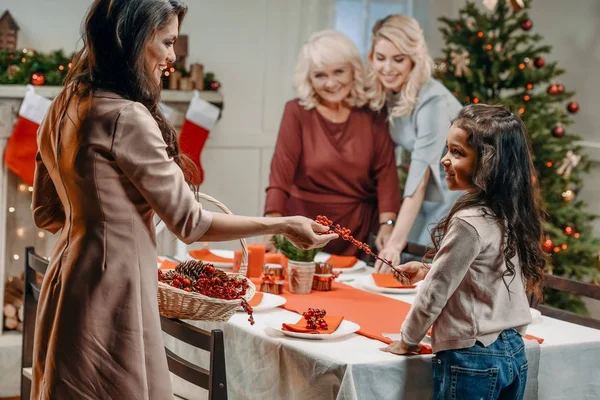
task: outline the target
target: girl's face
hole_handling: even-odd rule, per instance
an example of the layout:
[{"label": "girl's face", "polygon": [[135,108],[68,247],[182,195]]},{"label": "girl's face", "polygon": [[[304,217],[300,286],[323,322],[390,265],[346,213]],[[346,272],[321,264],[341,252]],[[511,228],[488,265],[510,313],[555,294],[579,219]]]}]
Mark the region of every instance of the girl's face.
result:
[{"label": "girl's face", "polygon": [[354,82],[353,69],[350,63],[340,63],[336,64],[326,65],[322,68],[312,68],[310,72],[310,81],[316,93],[322,102],[332,104],[338,104],[348,97]]},{"label": "girl's face", "polygon": [[376,43],[373,49],[372,65],[376,72],[378,78],[386,89],[396,92],[400,91],[406,82],[414,64],[410,57],[402,53],[393,43],[386,39],[379,39]]},{"label": "girl's face", "polygon": [[449,131],[447,139],[447,152],[441,162],[446,173],[445,179],[450,190],[463,190],[468,191],[473,189],[473,177],[477,161],[477,155],[476,150],[469,145],[467,141],[468,135],[465,131],[453,125]]},{"label": "girl's face", "polygon": [[162,75],[168,64],[175,62],[176,58],[174,50],[174,44],[178,35],[178,18],[174,15],[164,28],[157,31],[153,37],[146,44],[144,57],[145,67],[152,77],[155,78],[156,83],[160,85]]}]

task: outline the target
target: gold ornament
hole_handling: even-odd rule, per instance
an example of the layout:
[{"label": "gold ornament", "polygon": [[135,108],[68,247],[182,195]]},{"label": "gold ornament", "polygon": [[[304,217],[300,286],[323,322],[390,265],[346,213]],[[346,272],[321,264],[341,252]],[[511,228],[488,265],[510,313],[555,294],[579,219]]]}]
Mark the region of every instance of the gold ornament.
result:
[{"label": "gold ornament", "polygon": [[451,52],[451,62],[455,68],[454,75],[458,77],[462,77],[463,75],[467,77],[471,77],[471,71],[468,66],[470,63],[469,53],[462,49],[460,53],[455,52]]},{"label": "gold ornament", "polygon": [[437,74],[443,74],[447,73],[448,69],[448,64],[445,58],[436,58],[434,61],[434,68]]},{"label": "gold ornament", "polygon": [[574,192],[572,190],[568,189],[562,193],[562,197],[565,202],[568,203],[572,202],[574,200],[575,196]]},{"label": "gold ornament", "polygon": [[581,159],[581,156],[577,155],[570,149],[566,154],[564,160],[563,158],[562,163],[557,170],[557,174],[562,176],[569,177],[571,173],[573,168],[577,166]]},{"label": "gold ornament", "polygon": [[[523,0],[506,0],[507,4],[511,6],[513,12],[517,12],[524,8],[525,6]],[[492,11],[496,8],[498,1],[498,0],[483,0],[483,4],[488,10]]]}]

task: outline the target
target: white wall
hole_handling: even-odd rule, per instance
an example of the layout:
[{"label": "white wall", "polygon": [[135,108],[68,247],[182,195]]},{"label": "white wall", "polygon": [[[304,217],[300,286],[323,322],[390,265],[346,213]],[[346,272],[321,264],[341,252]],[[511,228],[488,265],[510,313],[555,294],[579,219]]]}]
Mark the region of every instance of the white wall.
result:
[{"label": "white wall", "polygon": [[[222,118],[210,135],[202,158],[206,179],[201,190],[221,200],[236,214],[261,215],[272,153],[282,112],[286,101],[292,98],[291,78],[299,49],[311,32],[332,26],[335,0],[188,0],[189,11],[180,32],[189,36],[189,62],[199,62],[205,64],[205,71],[214,71],[222,86],[225,107]],[[8,8],[20,27],[18,47],[29,47],[45,52],[63,48],[67,54],[76,49],[82,20],[90,4],[91,0],[63,0],[52,2],[33,0],[10,1],[0,0],[0,13]]]},{"label": "white wall", "polygon": [[[188,0],[189,12],[181,31],[189,35],[190,61],[203,63],[207,71],[214,71],[221,82],[225,101],[224,115],[209,138],[202,160],[206,173],[206,180],[202,190],[222,200],[237,214],[261,215],[271,155],[285,101],[292,97],[291,76],[299,48],[312,31],[332,26],[335,0]],[[546,43],[554,45],[554,51],[547,59],[556,60],[567,70],[562,80],[568,89],[576,90],[581,109],[574,117],[575,123],[571,130],[580,134],[588,141],[600,143],[600,113],[596,113],[600,97],[600,79],[595,76],[600,68],[600,45],[598,21],[600,16],[600,3],[596,0],[577,0],[577,7],[561,0],[534,0],[531,12],[535,32],[542,34]],[[54,2],[34,0],[0,0],[0,12],[8,8],[20,25],[19,45],[45,51],[61,48],[68,52],[76,48],[81,21],[91,0],[61,0]],[[424,26],[432,56],[439,56],[443,43],[437,20],[439,16],[455,16],[466,0],[417,0],[413,11]],[[590,204],[590,211],[600,214],[600,202],[596,200],[600,188],[589,176],[587,187],[578,195]],[[600,148],[590,150],[593,157],[600,161]],[[600,237],[600,222],[596,222],[597,232]]]}]

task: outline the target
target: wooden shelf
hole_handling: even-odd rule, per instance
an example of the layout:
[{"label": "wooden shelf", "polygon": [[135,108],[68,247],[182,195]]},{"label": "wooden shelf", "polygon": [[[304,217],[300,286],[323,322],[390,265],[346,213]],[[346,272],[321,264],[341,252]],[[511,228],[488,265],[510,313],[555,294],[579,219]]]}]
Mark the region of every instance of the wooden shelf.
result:
[{"label": "wooden shelf", "polygon": [[[163,90],[161,94],[161,101],[169,103],[188,103],[192,98],[194,92],[191,91],[167,90]],[[0,98],[23,98],[28,89],[26,85],[0,85]],[[62,90],[62,86],[37,86],[35,89],[36,93],[49,98],[53,98]],[[220,92],[212,91],[201,91],[200,96],[205,100],[212,103],[223,103],[223,97]]]}]

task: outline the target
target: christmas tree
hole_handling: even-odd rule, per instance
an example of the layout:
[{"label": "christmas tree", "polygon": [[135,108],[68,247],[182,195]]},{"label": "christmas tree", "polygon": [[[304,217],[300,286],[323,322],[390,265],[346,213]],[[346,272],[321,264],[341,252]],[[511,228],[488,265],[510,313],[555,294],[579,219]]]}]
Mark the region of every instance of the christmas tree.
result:
[{"label": "christmas tree", "polygon": [[[557,78],[565,72],[554,62],[549,62],[543,57],[551,52],[551,46],[542,44],[542,36],[531,32],[534,25],[527,12],[531,4],[529,0],[483,0],[483,8],[470,1],[460,10],[458,19],[440,18],[442,25],[440,29],[445,39],[444,57],[436,61],[436,75],[463,104],[472,103],[505,104],[525,122],[532,142],[537,179],[541,188],[548,216],[544,227],[547,236],[543,244],[544,250],[551,254],[547,272],[586,282],[596,282],[600,274],[600,266],[598,262],[599,241],[593,236],[591,222],[595,217],[585,212],[583,202],[577,199],[577,194],[582,185],[581,175],[589,169],[590,163],[582,153],[578,142],[582,139],[568,130],[572,122],[570,115],[577,113],[579,105],[571,100],[574,93],[567,90]],[[588,313],[581,299],[563,292],[545,290],[544,302],[553,306],[584,314]]]}]

